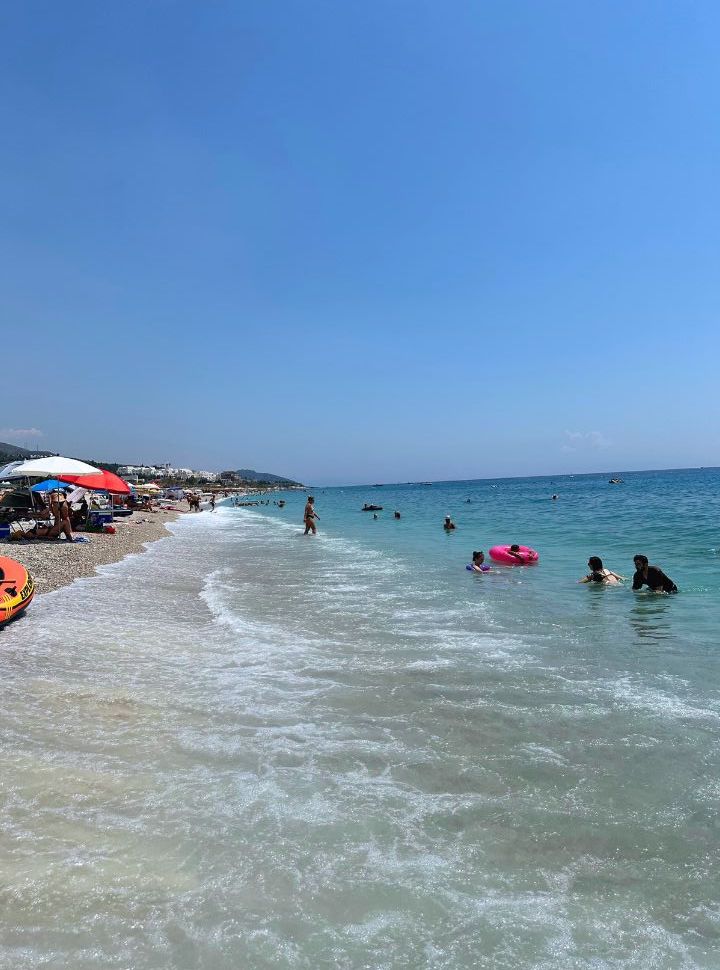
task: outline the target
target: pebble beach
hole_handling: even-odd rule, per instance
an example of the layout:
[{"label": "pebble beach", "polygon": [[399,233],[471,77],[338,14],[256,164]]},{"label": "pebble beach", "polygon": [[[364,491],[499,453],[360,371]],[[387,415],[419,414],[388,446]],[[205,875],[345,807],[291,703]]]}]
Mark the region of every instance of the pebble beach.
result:
[{"label": "pebble beach", "polygon": [[152,512],[137,512],[127,518],[114,520],[116,532],[113,536],[101,533],[87,533],[88,543],[71,543],[60,540],[32,540],[21,542],[0,542],[0,554],[15,559],[26,567],[35,581],[36,594],[46,593],[70,584],[76,579],[93,575],[99,566],[119,561],[129,555],[144,552],[148,544],[169,535],[166,525],[188,509],[186,502],[179,502],[176,507],[182,511],[160,509]]}]

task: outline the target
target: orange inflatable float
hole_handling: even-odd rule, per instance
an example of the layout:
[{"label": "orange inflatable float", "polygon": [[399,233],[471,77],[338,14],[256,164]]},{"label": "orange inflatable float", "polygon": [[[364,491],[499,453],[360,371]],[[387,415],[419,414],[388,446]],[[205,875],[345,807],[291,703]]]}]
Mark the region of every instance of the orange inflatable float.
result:
[{"label": "orange inflatable float", "polygon": [[34,583],[32,577],[23,565],[12,559],[0,556],[0,628],[21,614],[31,602],[34,594]]}]

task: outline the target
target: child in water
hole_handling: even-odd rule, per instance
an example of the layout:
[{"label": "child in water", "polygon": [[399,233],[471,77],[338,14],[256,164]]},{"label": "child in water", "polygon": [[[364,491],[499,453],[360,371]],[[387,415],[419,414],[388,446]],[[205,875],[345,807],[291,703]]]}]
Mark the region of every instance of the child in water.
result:
[{"label": "child in water", "polygon": [[484,563],[484,553],[481,549],[480,551],[474,551],[472,555],[472,563],[466,567],[469,571],[482,572],[486,572],[491,571],[491,567]]}]

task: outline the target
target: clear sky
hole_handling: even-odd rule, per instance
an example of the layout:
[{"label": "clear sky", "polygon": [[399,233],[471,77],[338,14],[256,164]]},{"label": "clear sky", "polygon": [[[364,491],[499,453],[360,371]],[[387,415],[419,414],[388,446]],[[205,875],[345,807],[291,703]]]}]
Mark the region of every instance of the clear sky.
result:
[{"label": "clear sky", "polygon": [[213,469],[252,467],[318,483],[440,479],[719,464],[718,389],[720,284],[720,3],[712,2],[384,0],[125,1],[25,0],[1,7],[0,300],[3,342],[1,440],[109,460],[175,463]]}]

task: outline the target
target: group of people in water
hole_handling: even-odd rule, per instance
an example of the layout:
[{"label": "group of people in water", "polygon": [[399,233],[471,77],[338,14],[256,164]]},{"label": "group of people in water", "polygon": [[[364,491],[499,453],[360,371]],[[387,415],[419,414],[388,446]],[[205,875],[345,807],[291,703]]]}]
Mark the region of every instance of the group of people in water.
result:
[{"label": "group of people in water", "polygon": [[[635,571],[632,580],[632,589],[637,591],[647,586],[650,591],[660,593],[677,593],[678,589],[674,581],[658,566],[649,564],[647,556],[636,553],[634,560]],[[592,555],[588,561],[589,573],[580,579],[579,583],[614,586],[624,583],[627,578],[603,566],[602,558]],[[529,565],[537,561],[537,554],[518,544],[511,544],[502,547],[503,559],[507,565]],[[315,500],[313,496],[308,496],[304,511],[305,535],[317,533],[316,521],[320,519],[314,507]],[[486,563],[484,551],[478,550],[472,553],[472,563],[465,567],[470,571],[482,573],[493,571],[493,567]],[[443,529],[447,532],[453,531],[457,528],[450,515],[445,515]],[[399,511],[394,511],[394,518],[401,518]],[[490,553],[499,558],[494,548]],[[362,511],[371,511],[366,506]]]},{"label": "group of people in water", "polygon": [[[646,585],[651,592],[664,593],[677,593],[678,589],[674,581],[658,566],[650,565],[647,556],[640,554],[635,554],[634,561],[635,570],[632,581],[632,590],[639,591]],[[605,567],[600,557],[591,556],[588,561],[590,572],[580,579],[578,583],[616,586],[627,581],[625,577]],[[472,562],[466,569],[476,572],[490,572],[493,568],[485,563],[484,551],[473,551]],[[526,564],[520,560],[519,546],[512,545],[505,550],[510,555],[517,554],[519,564]]]},{"label": "group of people in water", "polygon": [[[640,554],[635,554],[634,561],[635,571],[632,582],[632,590],[640,590],[646,585],[651,592],[677,593],[678,589],[674,581],[658,566],[650,565],[647,556]],[[601,559],[593,555],[588,561],[588,566],[591,571],[578,582],[585,583],[595,583],[607,585],[615,585],[624,582],[626,578],[604,567]]]}]

